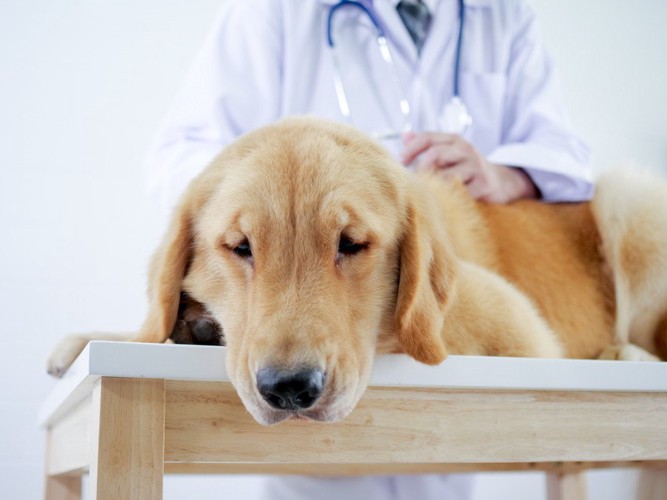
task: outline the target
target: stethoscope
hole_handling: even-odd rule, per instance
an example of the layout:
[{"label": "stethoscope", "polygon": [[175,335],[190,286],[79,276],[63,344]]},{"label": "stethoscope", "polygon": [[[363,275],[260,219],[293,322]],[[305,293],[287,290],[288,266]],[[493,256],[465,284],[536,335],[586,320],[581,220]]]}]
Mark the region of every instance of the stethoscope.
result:
[{"label": "stethoscope", "polygon": [[[342,77],[341,63],[337,54],[332,34],[332,24],[335,13],[345,7],[353,7],[361,10],[368,16],[376,31],[376,37],[381,57],[390,68],[392,84],[396,87],[397,95],[401,96],[399,100],[399,105],[404,121],[403,130],[393,131],[376,132],[375,136],[379,139],[391,139],[398,138],[403,133],[411,130],[410,107],[392,58],[382,26],[372,6],[355,0],[341,0],[329,9],[327,21],[327,41],[332,56],[334,71],[334,83],[339,107],[342,114],[348,122],[352,122],[350,108]],[[472,118],[460,96],[459,87],[460,64],[465,10],[462,0],[458,0],[459,10],[459,26],[455,56],[453,83],[453,96],[444,109],[440,119],[439,124],[443,132],[463,135],[472,123]]]}]

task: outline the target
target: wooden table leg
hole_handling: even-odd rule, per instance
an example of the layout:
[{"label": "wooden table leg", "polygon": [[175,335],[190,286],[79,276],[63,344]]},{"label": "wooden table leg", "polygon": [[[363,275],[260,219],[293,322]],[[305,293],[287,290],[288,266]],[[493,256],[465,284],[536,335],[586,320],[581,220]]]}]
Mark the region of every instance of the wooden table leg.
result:
[{"label": "wooden table leg", "polygon": [[547,500],[586,500],[587,496],[586,480],[584,471],[574,473],[547,473]]},{"label": "wooden table leg", "polygon": [[49,476],[47,475],[45,483],[45,500],[81,500],[81,476]]},{"label": "wooden table leg", "polygon": [[93,420],[91,441],[90,484],[90,500],[113,500],[135,498],[145,500],[161,499],[164,467],[164,417],[165,395],[164,380],[117,378],[102,377],[93,393]]},{"label": "wooden table leg", "polygon": [[644,467],[641,471],[639,479],[639,484],[637,494],[637,500],[664,500],[667,495],[667,469],[661,468]]}]

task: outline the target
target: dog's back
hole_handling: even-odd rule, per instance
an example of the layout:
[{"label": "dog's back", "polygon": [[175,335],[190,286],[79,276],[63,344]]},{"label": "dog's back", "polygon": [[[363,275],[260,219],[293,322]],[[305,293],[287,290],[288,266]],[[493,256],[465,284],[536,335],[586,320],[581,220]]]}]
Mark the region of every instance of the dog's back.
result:
[{"label": "dog's back", "polygon": [[667,359],[667,281],[663,278],[667,270],[667,184],[662,180],[646,173],[609,172],[600,179],[595,197],[591,203],[569,203],[549,204],[525,200],[505,206],[472,201],[463,186],[426,179],[425,186],[431,186],[442,207],[443,217],[459,256],[498,273],[530,297],[543,316],[563,341],[568,358],[596,358],[611,344],[622,345],[633,343],[654,354]]}]

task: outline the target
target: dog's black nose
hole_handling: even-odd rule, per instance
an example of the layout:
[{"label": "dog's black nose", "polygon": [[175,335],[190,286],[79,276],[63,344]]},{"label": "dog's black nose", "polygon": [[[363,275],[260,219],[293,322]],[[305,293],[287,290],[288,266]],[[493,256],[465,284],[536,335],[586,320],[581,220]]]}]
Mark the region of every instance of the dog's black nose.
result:
[{"label": "dog's black nose", "polygon": [[257,389],[264,399],[274,408],[284,410],[293,410],[306,409],[313,405],[322,393],[324,382],[324,372],[319,369],[305,369],[287,370],[268,367],[260,369],[257,374]]}]

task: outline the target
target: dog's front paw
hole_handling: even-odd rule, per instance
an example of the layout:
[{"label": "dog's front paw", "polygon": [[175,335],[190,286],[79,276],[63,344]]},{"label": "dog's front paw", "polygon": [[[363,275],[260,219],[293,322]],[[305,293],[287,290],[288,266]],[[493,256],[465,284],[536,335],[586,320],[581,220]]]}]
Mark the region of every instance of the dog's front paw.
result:
[{"label": "dog's front paw", "polygon": [[624,344],[620,345],[611,345],[602,351],[598,359],[605,360],[634,361],[660,361],[658,358],[647,351],[633,344]]},{"label": "dog's front paw", "polygon": [[225,346],[225,340],[222,328],[219,323],[208,310],[205,305],[193,299],[186,292],[181,292],[181,297],[179,307],[178,316],[170,336],[170,340],[177,344],[219,345],[220,346]]},{"label": "dog's front paw", "polygon": [[59,378],[64,374],[88,343],[90,341],[90,337],[86,335],[69,335],[60,341],[53,350],[47,361],[47,370],[50,375]]}]

